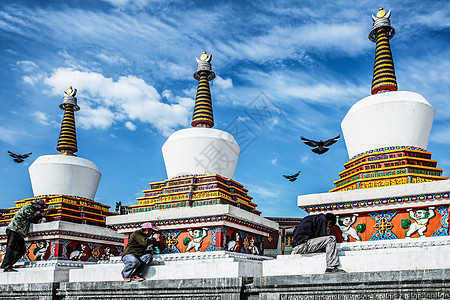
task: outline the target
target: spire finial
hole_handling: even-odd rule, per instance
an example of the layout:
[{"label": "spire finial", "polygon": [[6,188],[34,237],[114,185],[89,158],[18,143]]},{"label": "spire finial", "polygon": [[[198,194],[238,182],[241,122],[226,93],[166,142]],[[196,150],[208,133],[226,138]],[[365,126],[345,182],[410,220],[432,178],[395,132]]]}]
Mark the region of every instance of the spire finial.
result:
[{"label": "spire finial", "polygon": [[373,28],[368,37],[372,42],[376,43],[374,70],[372,82],[371,93],[375,94],[383,92],[394,91],[398,90],[393,61],[389,41],[395,34],[395,29],[390,24],[390,20],[391,10],[387,14],[383,7],[380,7],[376,15],[376,17],[372,15],[373,24]]},{"label": "spire finial", "polygon": [[80,108],[77,104],[77,99],[75,96],[78,90],[70,86],[64,93],[63,103],[59,107],[64,110],[64,114],[62,122],[60,135],[58,140],[57,149],[61,154],[70,155],[74,155],[74,153],[78,151],[77,147],[76,132],[75,124],[74,111],[80,110]]},{"label": "spire finial", "polygon": [[380,7],[378,13],[377,11],[376,17],[379,18],[384,17],[386,15],[386,11],[382,8],[384,7]]},{"label": "spire finial", "polygon": [[193,127],[205,127],[210,128],[214,126],[214,121],[213,116],[211,96],[210,91],[209,82],[215,78],[215,74],[212,70],[211,64],[212,56],[210,53],[209,57],[204,50],[200,57],[201,58],[196,58],[197,64],[197,71],[193,75],[195,79],[199,81],[195,103],[193,118],[191,123]]}]

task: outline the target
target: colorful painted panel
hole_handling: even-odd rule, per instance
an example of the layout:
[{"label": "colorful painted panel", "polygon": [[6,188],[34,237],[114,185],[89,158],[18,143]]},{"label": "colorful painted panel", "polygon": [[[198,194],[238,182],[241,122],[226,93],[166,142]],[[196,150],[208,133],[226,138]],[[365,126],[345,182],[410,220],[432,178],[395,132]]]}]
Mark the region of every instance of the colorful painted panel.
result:
[{"label": "colorful painted panel", "polygon": [[337,216],[337,224],[332,232],[337,236],[339,242],[348,242],[378,240],[429,237],[434,236],[449,236],[449,205],[436,207],[430,206],[398,210],[342,215]]},{"label": "colorful painted panel", "polygon": [[30,261],[35,261],[48,260],[51,255],[51,242],[48,240],[40,240],[32,243],[31,243],[30,247],[28,247],[26,255]]},{"label": "colorful painted panel", "polygon": [[262,236],[235,229],[223,227],[200,227],[166,231],[162,232],[162,234],[159,238],[161,253],[203,252],[223,250],[260,255],[262,254]]}]

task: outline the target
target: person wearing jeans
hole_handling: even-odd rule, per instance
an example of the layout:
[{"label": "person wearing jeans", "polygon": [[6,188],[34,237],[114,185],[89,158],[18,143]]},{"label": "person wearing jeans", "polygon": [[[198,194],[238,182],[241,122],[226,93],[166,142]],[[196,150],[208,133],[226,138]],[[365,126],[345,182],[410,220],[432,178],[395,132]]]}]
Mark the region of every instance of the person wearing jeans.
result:
[{"label": "person wearing jeans", "polygon": [[147,267],[149,266],[153,259],[153,248],[158,246],[156,239],[159,235],[158,233],[159,229],[151,223],[143,223],[141,229],[132,233],[127,245],[122,256],[122,260],[125,265],[121,273],[124,280],[127,281],[135,280],[140,281],[144,280],[143,275]]},{"label": "person wearing jeans", "polygon": [[333,227],[336,223],[336,216],[330,213],[324,214],[306,216],[295,229],[293,239],[293,250],[290,254],[299,254],[312,253],[324,250],[326,251],[326,262],[327,266],[325,271],[326,273],[345,272],[344,270],[338,268],[340,263],[338,255],[335,236],[329,234],[329,229]]}]

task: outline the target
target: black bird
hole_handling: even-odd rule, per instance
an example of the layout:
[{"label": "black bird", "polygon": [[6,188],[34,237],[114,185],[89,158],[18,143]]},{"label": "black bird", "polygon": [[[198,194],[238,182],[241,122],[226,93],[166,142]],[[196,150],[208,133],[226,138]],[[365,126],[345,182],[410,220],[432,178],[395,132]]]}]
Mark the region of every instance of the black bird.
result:
[{"label": "black bird", "polygon": [[299,172],[293,175],[283,175],[284,177],[288,179],[288,180],[292,182],[296,180],[298,176],[301,172],[300,170]]},{"label": "black bird", "polygon": [[339,135],[336,137],[325,141],[321,140],[319,142],[307,139],[303,137],[301,137],[301,139],[307,146],[315,147],[311,150],[315,153],[320,155],[328,151],[330,149],[325,147],[327,147],[330,146],[338,141],[340,137],[340,135]]},{"label": "black bird", "polygon": [[24,161],[24,159],[29,157],[30,155],[31,157],[32,152],[28,153],[29,154],[24,154],[22,155],[13,153],[9,151],[8,150],[9,155],[15,159],[13,159],[16,163],[20,163]]}]

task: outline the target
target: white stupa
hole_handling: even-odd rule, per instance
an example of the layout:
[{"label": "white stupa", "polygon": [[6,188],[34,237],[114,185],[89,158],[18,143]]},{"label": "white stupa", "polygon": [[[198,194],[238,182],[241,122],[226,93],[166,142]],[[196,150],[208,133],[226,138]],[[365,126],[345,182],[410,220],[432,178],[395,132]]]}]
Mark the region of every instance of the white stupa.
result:
[{"label": "white stupa", "polygon": [[197,71],[193,77],[199,81],[192,123],[192,128],[184,129],[177,131],[170,136],[162,147],[162,150],[168,178],[172,178],[185,175],[208,174],[218,174],[224,177],[232,179],[234,174],[240,151],[240,149],[233,136],[227,132],[217,129],[213,129],[214,123],[209,82],[215,78],[215,74],[212,70],[210,62],[212,57],[203,52],[199,60],[197,57]]},{"label": "white stupa", "polygon": [[423,150],[427,149],[430,134],[434,115],[434,110],[424,97],[414,92],[402,91],[397,91],[397,85],[393,61],[389,41],[395,34],[395,30],[390,24],[390,10],[387,14],[381,7],[376,16],[372,16],[374,22],[373,29],[369,35],[369,39],[376,44],[376,51],[371,95],[359,101],[353,105],[343,120],[341,125],[347,148],[349,159],[371,150],[392,147],[405,146],[418,148]]},{"label": "white stupa", "polygon": [[60,153],[56,155],[46,155],[38,157],[29,168],[29,172],[31,180],[34,197],[54,195],[64,195],[85,198],[94,200],[101,176],[101,174],[94,162],[78,157],[74,153],[78,151],[77,146],[74,112],[80,109],[77,103],[76,94],[77,90],[70,87],[65,93],[63,102],[60,106],[64,113],[57,149]]}]

